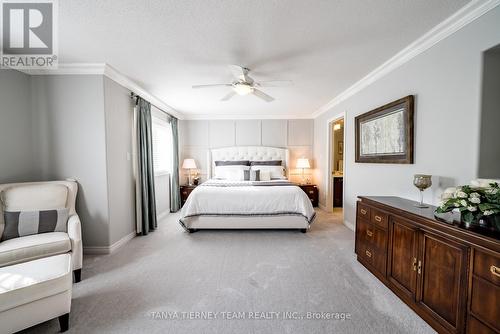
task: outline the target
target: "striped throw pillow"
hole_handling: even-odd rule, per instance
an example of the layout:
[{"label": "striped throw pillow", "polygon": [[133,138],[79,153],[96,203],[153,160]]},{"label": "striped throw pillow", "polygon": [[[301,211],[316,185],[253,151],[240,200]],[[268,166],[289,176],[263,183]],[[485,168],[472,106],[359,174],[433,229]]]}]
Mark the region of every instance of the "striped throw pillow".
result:
[{"label": "striped throw pillow", "polygon": [[69,212],[67,208],[59,209],[40,211],[4,211],[4,230],[1,239],[3,241],[19,237],[43,233],[54,232],[67,232],[67,224]]}]

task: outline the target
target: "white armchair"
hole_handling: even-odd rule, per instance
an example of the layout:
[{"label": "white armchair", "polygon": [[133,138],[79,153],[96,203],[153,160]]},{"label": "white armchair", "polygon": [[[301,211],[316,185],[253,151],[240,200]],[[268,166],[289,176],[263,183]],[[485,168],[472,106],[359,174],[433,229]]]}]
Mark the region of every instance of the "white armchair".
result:
[{"label": "white armchair", "polygon": [[51,232],[25,236],[7,240],[0,242],[0,267],[2,267],[60,254],[69,253],[76,282],[81,281],[82,255],[81,223],[75,209],[76,198],[78,187],[75,181],[51,181],[49,182],[14,183],[0,185],[0,240],[4,230],[4,210],[13,211],[30,211],[69,208],[69,217],[67,225],[67,232]]}]

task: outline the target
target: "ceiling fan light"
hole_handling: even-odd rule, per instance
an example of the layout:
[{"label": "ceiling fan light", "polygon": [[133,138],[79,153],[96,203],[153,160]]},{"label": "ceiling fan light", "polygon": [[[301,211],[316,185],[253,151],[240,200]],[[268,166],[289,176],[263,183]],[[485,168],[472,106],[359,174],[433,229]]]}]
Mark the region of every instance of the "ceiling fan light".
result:
[{"label": "ceiling fan light", "polygon": [[234,84],[233,87],[234,91],[239,95],[247,95],[253,92],[254,90],[254,88],[247,84],[236,83],[238,84]]}]

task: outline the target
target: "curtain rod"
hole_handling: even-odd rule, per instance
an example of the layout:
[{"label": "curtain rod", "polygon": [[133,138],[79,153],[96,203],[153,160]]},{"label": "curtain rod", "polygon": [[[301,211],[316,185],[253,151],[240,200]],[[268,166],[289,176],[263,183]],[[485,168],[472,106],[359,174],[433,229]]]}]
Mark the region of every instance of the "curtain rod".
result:
[{"label": "curtain rod", "polygon": [[[164,113],[170,117],[175,118],[177,119],[178,118],[174,116],[165,111],[157,106],[146,100],[149,103],[157,109]],[[138,98],[143,98],[137,94],[133,92],[131,92],[130,95],[131,99],[136,99],[136,106],[138,102]]]}]

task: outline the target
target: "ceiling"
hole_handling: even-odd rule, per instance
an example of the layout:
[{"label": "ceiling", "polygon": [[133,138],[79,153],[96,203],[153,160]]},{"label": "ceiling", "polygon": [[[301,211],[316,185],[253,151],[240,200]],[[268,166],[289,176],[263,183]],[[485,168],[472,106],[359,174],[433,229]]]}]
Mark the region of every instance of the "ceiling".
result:
[{"label": "ceiling", "polygon": [[[393,0],[363,1],[341,0],[154,0],[145,1],[128,0],[59,0],[59,63],[108,63],[164,102],[189,118],[196,117],[246,116],[251,117],[307,117],[351,85],[466,4],[469,0]],[[193,90],[191,85],[232,82],[232,77],[227,64],[243,65],[251,69],[251,76],[256,80],[293,80],[293,86],[261,89],[277,99],[268,104],[254,96],[237,96],[227,102],[219,101],[230,89],[223,87]]]}]

